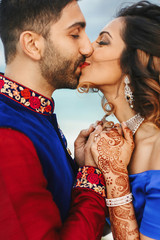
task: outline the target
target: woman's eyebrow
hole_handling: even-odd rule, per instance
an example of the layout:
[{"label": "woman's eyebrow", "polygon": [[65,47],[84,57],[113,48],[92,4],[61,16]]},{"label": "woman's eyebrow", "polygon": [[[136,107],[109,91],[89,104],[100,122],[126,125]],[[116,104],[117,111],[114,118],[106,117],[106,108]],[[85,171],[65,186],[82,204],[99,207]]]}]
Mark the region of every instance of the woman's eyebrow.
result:
[{"label": "woman's eyebrow", "polygon": [[107,34],[112,38],[111,34],[107,31],[103,31],[101,32],[100,32],[99,36],[104,35],[102,34]]}]

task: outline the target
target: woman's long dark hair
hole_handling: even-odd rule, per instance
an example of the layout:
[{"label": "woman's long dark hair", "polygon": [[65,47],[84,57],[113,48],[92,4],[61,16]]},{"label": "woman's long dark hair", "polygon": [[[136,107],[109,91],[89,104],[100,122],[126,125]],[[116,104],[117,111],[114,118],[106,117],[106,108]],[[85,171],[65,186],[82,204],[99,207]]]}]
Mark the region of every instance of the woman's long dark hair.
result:
[{"label": "woman's long dark hair", "polygon": [[160,129],[160,6],[151,3],[147,1],[141,1],[133,5],[122,9],[121,9],[117,15],[117,17],[124,17],[124,22],[125,24],[122,33],[122,38],[126,46],[121,56],[120,62],[123,73],[129,76],[134,97],[134,110],[142,115],[145,119],[150,121],[154,123]]}]

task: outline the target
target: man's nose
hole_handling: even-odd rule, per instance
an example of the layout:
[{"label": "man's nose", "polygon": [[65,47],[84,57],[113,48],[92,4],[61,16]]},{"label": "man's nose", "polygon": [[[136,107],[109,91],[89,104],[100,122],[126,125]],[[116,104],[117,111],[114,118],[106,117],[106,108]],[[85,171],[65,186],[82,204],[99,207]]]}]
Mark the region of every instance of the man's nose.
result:
[{"label": "man's nose", "polygon": [[82,45],[81,45],[79,50],[81,54],[82,55],[86,57],[88,57],[92,55],[93,51],[93,47],[87,35],[86,35],[85,39],[82,43]]}]

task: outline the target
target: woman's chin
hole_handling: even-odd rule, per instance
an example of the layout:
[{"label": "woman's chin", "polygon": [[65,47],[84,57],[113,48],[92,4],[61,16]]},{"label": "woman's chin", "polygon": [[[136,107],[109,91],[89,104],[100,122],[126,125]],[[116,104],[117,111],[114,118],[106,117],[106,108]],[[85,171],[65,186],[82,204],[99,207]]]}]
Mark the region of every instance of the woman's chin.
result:
[{"label": "woman's chin", "polygon": [[81,85],[85,85],[89,83],[88,79],[84,76],[80,76],[79,83]]},{"label": "woman's chin", "polygon": [[83,86],[90,84],[88,85],[93,86],[96,84],[92,81],[94,80],[94,76],[92,76],[92,74],[87,71],[85,71],[85,68],[81,73],[81,75],[79,79],[79,84],[81,85],[85,85]]},{"label": "woman's chin", "polygon": [[[88,71],[83,70],[82,72],[81,70],[80,81],[82,82],[86,82],[91,79],[92,79],[90,72],[89,74]],[[94,77],[94,76],[93,75],[93,77]]]}]

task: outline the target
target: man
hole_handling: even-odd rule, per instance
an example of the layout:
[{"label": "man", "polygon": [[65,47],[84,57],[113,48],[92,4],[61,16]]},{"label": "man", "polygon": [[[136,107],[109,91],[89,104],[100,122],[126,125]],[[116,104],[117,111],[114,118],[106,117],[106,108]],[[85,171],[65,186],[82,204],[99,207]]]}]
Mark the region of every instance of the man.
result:
[{"label": "man", "polygon": [[[53,239],[88,239],[100,239],[104,225],[106,209],[105,204],[105,189],[101,172],[96,168],[83,166],[79,170],[73,192],[72,188],[75,176],[77,172],[75,164],[69,155],[66,149],[64,136],[59,129],[54,112],[54,102],[51,97],[54,90],[61,88],[76,88],[80,74],[80,67],[86,57],[92,53],[92,48],[89,40],[85,32],[85,20],[75,0],[2,0],[0,4],[0,33],[5,52],[6,66],[5,74],[0,76],[0,192],[1,199],[0,204],[0,240],[44,239],[48,240]],[[85,139],[92,130],[80,135],[79,142],[82,146],[77,149],[77,161],[82,161]]]}]

